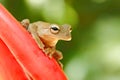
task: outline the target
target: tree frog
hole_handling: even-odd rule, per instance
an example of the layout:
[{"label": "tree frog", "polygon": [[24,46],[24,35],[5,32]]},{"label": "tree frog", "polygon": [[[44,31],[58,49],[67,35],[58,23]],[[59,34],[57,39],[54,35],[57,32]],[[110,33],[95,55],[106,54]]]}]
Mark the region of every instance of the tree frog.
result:
[{"label": "tree frog", "polygon": [[62,53],[60,51],[56,50],[56,45],[58,41],[58,40],[62,40],[69,41],[71,40],[71,33],[72,29],[70,25],[68,24],[61,25],[48,23],[47,22],[39,21],[31,23],[30,23],[29,19],[25,19],[21,21],[21,23],[28,31],[32,36],[35,41],[39,47],[39,48],[43,50],[45,54],[49,56],[50,58],[52,57],[54,58],[58,61],[62,59],[63,57]]}]

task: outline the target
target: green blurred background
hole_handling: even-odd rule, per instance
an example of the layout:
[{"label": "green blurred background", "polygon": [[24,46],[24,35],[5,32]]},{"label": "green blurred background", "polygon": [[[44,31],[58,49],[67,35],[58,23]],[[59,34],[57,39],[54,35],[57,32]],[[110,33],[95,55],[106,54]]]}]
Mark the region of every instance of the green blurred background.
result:
[{"label": "green blurred background", "polygon": [[62,24],[66,23],[71,24],[72,28],[73,28],[72,35],[72,39],[70,42],[60,41],[57,45],[57,49],[62,51],[65,58],[61,61],[64,65],[64,70],[69,79],[70,80],[120,80],[120,0],[0,0],[0,1],[11,13],[16,19],[20,21],[25,18],[29,18],[32,22],[40,20],[45,21],[52,23]]}]

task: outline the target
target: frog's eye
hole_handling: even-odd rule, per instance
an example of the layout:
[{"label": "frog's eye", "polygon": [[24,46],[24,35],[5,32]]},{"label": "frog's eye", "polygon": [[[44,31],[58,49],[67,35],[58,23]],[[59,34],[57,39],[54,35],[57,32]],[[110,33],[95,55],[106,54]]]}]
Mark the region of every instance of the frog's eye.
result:
[{"label": "frog's eye", "polygon": [[51,25],[50,30],[51,32],[55,34],[59,32],[60,30],[59,26],[55,25]]},{"label": "frog's eye", "polygon": [[72,28],[70,28],[70,32],[72,32]]}]

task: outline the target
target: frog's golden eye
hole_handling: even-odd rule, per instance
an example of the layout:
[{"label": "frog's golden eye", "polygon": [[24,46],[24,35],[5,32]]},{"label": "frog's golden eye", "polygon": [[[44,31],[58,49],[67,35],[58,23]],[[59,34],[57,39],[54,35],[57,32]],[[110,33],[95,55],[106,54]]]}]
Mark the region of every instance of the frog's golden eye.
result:
[{"label": "frog's golden eye", "polygon": [[55,34],[59,32],[60,30],[59,26],[55,25],[51,25],[50,30],[51,32]]}]

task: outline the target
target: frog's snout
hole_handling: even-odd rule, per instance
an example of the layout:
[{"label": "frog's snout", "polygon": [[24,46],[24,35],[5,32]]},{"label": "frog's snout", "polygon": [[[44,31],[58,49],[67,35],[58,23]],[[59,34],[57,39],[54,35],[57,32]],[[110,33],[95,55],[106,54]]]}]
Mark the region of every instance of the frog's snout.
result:
[{"label": "frog's snout", "polygon": [[72,39],[72,38],[71,37],[66,40],[69,41]]},{"label": "frog's snout", "polygon": [[63,39],[63,40],[68,41],[70,41],[72,39],[71,34],[66,34],[64,38]]}]

